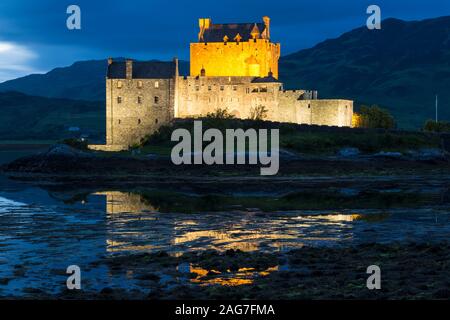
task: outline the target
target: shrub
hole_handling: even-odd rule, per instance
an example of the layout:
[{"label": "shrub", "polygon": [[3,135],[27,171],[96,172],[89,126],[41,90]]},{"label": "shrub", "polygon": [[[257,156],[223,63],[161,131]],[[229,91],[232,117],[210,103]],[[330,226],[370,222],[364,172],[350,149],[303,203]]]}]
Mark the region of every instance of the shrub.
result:
[{"label": "shrub", "polygon": [[251,120],[260,121],[266,119],[268,111],[266,107],[262,105],[261,105],[251,108],[250,115],[249,119]]},{"label": "shrub", "polygon": [[391,129],[395,127],[395,122],[393,117],[388,110],[380,108],[376,105],[373,105],[370,107],[362,105],[360,109],[359,116],[359,126],[365,128],[374,128]]},{"label": "shrub", "polygon": [[425,122],[424,127],[424,131],[435,132],[450,132],[450,122],[440,121],[437,122],[433,120],[429,120]]},{"label": "shrub", "polygon": [[235,116],[229,113],[227,109],[225,109],[217,108],[214,112],[208,113],[206,117],[208,118],[221,119],[234,119],[235,117]]}]

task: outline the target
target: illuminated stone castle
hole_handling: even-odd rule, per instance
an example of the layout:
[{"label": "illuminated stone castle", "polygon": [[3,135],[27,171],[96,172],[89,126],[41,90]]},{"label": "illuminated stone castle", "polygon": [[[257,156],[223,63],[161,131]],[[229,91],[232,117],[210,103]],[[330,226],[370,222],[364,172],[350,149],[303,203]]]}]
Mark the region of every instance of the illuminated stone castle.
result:
[{"label": "illuminated stone castle", "polygon": [[199,27],[198,42],[190,44],[190,76],[179,76],[178,59],[168,62],[141,62],[129,60],[123,61],[108,60],[108,68],[106,82],[106,145],[92,145],[91,148],[105,150],[121,150],[140,143],[141,139],[176,118],[200,117],[219,109],[224,109],[239,118],[246,119],[258,108],[264,107],[267,111],[265,120],[283,122],[332,126],[352,126],[353,101],[336,99],[330,100],[318,99],[317,91],[297,90],[284,90],[283,85],[278,79],[278,60],[280,56],[280,44],[271,42],[269,17],[263,17],[263,23],[225,24],[213,24],[210,18],[199,19]]}]

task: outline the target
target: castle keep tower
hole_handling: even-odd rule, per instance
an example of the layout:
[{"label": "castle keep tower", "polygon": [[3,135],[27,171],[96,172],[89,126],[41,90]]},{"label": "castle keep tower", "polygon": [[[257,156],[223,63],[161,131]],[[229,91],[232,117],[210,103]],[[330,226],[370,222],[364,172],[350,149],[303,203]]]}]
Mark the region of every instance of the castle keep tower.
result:
[{"label": "castle keep tower", "polygon": [[190,43],[190,72],[191,76],[198,76],[202,75],[211,76],[240,76],[267,77],[270,71],[276,79],[278,76],[278,60],[280,56],[280,43],[271,43],[270,36],[270,18],[265,16],[262,23],[213,24],[210,18],[203,18],[199,19],[199,24],[200,30],[198,36],[198,43]]}]

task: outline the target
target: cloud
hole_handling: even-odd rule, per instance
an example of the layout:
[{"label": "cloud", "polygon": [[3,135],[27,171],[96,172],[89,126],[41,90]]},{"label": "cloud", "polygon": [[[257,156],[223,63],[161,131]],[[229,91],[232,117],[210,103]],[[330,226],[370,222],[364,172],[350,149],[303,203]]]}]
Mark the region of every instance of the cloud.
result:
[{"label": "cloud", "polygon": [[34,73],[39,72],[33,68],[31,64],[37,58],[37,54],[26,47],[22,45],[14,44],[16,43],[10,42],[0,41],[0,82],[1,82]]}]

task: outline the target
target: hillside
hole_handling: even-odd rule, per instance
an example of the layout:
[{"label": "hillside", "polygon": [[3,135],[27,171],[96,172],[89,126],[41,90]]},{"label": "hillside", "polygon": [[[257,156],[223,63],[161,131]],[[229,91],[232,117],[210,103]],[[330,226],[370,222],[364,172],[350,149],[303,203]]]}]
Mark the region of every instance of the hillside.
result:
[{"label": "hillside", "polygon": [[[102,101],[105,100],[105,80],[107,65],[107,59],[103,60],[92,60],[76,62],[69,67],[56,68],[45,74],[34,74],[0,83],[0,92],[13,91],[21,92],[30,95],[47,97],[52,98],[64,98],[80,100]],[[188,74],[188,63],[184,61],[180,61],[180,74]],[[117,60],[123,60],[123,58],[114,58]]]},{"label": "hillside", "polygon": [[390,109],[403,127],[421,127],[426,119],[434,117],[435,94],[439,94],[440,106],[440,118],[450,120],[450,16],[427,20],[407,22],[395,19],[388,19],[383,21],[381,30],[371,31],[364,27],[346,33],[336,39],[324,41],[312,48],[282,57],[280,61],[280,73],[287,87],[313,88],[319,90],[320,97],[343,97],[355,99],[359,102],[380,104]]},{"label": "hillside", "polygon": [[[26,95],[22,93],[14,92],[0,93],[0,140],[43,139],[59,139],[81,134],[87,134],[91,138],[98,140],[104,139],[104,134],[105,130],[104,125],[105,119],[103,102],[98,102],[62,99],[56,99]],[[76,132],[70,132],[69,127],[78,127],[80,130]]]}]

